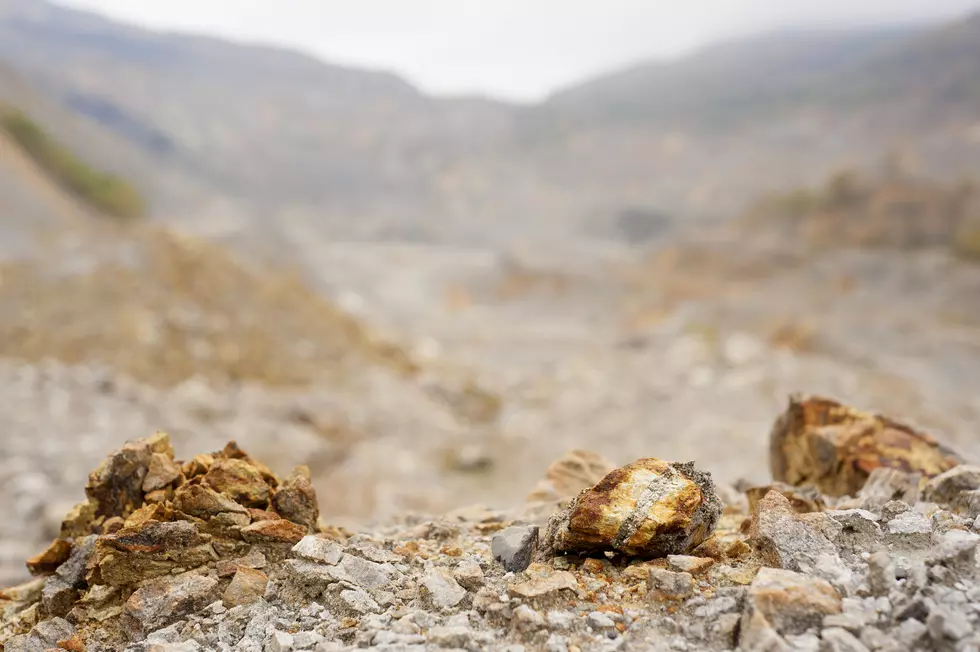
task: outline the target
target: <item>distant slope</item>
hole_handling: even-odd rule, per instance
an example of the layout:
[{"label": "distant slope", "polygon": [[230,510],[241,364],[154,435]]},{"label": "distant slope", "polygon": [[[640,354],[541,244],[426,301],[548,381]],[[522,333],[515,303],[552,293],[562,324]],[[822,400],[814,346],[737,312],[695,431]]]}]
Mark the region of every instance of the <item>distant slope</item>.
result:
[{"label": "distant slope", "polygon": [[914,26],[831,31],[791,30],[723,42],[679,61],[646,63],[565,90],[539,106],[524,108],[476,98],[449,100],[429,98],[392,73],[336,67],[298,53],[201,37],[147,31],[38,0],[0,0],[0,57],[54,101],[70,123],[98,124],[107,145],[92,147],[87,129],[75,130],[75,147],[109,170],[126,169],[153,200],[156,211],[196,228],[228,232],[258,224],[264,241],[277,233],[289,251],[315,250],[316,238],[357,238],[494,243],[597,237],[658,237],[683,218],[734,215],[758,193],[820,181],[836,168],[869,165],[896,149],[934,175],[980,175],[980,130],[976,126],[980,30],[976,17],[942,28]]},{"label": "distant slope", "polygon": [[814,85],[833,84],[835,77],[852,68],[857,62],[902,43],[922,28],[869,28],[849,30],[785,30],[737,39],[706,48],[678,61],[645,63],[577,85],[554,94],[542,108],[545,113],[599,122],[616,123],[700,124],[718,122],[728,123],[757,116],[759,111],[770,112],[805,99]]}]

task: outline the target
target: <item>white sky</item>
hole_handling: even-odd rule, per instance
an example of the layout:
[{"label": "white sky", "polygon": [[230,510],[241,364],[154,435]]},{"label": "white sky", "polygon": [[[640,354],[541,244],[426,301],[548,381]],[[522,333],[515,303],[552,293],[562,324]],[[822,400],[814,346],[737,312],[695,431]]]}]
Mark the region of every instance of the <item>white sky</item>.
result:
[{"label": "white sky", "polygon": [[980,0],[682,0],[376,0],[61,0],[61,4],[95,10],[127,21],[158,28],[184,30],[289,46],[337,63],[391,70],[402,74],[424,90],[438,94],[481,93],[514,100],[534,100],[561,86],[644,58],[678,55],[715,38],[781,26],[826,25],[952,18],[980,7]]}]

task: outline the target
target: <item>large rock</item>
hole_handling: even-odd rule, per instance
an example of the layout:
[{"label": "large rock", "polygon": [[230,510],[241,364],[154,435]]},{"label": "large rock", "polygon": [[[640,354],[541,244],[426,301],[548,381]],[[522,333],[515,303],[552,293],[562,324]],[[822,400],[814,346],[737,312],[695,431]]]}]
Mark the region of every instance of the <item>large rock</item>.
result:
[{"label": "large rock", "polygon": [[962,463],[962,458],[928,434],[878,414],[859,411],[824,397],[793,395],[785,412],[775,421],[770,434],[770,467],[774,479],[797,486],[813,485],[829,496],[857,495],[874,469],[886,467],[930,477],[936,476]]},{"label": "large rock", "polygon": [[629,555],[647,557],[663,557],[670,554],[684,554],[692,550],[711,535],[721,514],[722,506],[709,473],[697,470],[692,463],[672,463],[653,458],[643,458],[607,474],[598,484],[580,493],[568,506],[549,520],[545,543],[549,550],[558,553],[573,552],[582,553],[616,551]]},{"label": "large rock", "polygon": [[312,532],[316,529],[319,517],[319,511],[316,493],[311,481],[309,468],[302,466],[295,469],[281,484],[272,497],[272,507],[279,515],[288,520],[306,527],[308,531]]}]

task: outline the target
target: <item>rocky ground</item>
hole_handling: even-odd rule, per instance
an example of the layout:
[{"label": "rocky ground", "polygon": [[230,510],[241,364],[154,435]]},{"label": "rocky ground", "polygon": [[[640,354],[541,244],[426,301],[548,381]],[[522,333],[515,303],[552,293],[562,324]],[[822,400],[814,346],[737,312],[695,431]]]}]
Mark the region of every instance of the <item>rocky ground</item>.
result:
[{"label": "rocky ground", "polygon": [[85,500],[68,512],[53,543],[26,563],[37,578],[0,593],[0,638],[4,652],[130,650],[134,652],[342,650],[706,650],[852,652],[879,650],[980,650],[980,470],[925,433],[883,416],[859,411],[820,397],[796,396],[773,423],[768,440],[773,481],[730,488],[696,465],[642,458],[618,468],[595,452],[573,450],[552,464],[521,507],[510,510],[469,507],[438,516],[406,515],[372,531],[354,532],[333,526],[319,514],[316,491],[304,466],[281,478],[232,443],[217,451],[179,461],[164,433],[128,443],[108,456],[88,477]]}]

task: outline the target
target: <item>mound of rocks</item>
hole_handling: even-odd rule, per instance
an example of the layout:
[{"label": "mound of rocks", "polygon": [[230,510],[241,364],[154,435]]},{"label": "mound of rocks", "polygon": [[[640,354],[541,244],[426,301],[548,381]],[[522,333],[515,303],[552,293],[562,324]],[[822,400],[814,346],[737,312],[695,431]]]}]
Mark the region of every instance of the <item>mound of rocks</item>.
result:
[{"label": "mound of rocks", "polygon": [[[91,474],[84,501],[66,518],[61,537],[27,564],[36,580],[0,593],[0,639],[4,652],[127,650],[131,652],[347,650],[485,650],[572,652],[590,650],[705,650],[849,652],[915,650],[962,652],[980,649],[980,508],[980,468],[964,463],[916,468],[896,457],[895,438],[883,428],[862,434],[860,466],[868,475],[858,484],[847,446],[833,446],[836,465],[822,458],[819,474],[783,474],[768,486],[718,487],[707,472],[690,463],[647,458],[610,470],[598,455],[578,450],[548,470],[545,489],[532,491],[527,504],[506,512],[478,506],[435,517],[405,516],[376,531],[355,534],[326,526],[318,517],[316,497],[302,467],[282,480],[231,443],[222,451],[179,462],[162,433],[126,445]],[[835,442],[842,425],[792,417],[811,399],[796,397],[773,431],[779,452],[797,464],[813,451],[811,434]],[[822,492],[822,484],[853,491]]]}]

